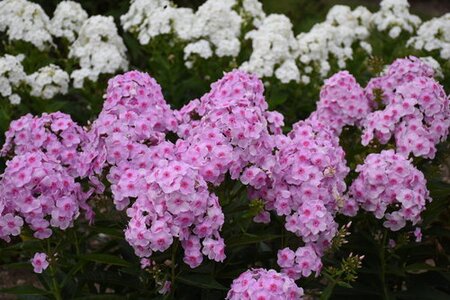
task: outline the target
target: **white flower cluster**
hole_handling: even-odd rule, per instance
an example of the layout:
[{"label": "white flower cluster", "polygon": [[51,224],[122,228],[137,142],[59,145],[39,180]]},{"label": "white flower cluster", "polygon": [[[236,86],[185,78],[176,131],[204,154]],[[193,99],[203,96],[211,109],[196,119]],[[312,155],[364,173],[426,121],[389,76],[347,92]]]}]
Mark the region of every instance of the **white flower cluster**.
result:
[{"label": "white flower cluster", "polygon": [[120,18],[124,30],[130,32],[137,33],[139,41],[142,45],[148,44],[150,40],[157,36],[174,32],[180,39],[187,39],[190,34],[190,28],[193,21],[194,14],[192,10],[187,8],[176,8],[169,0],[132,0],[128,12]]},{"label": "white flower cluster", "polygon": [[51,20],[51,24],[50,29],[53,35],[57,37],[64,37],[70,42],[74,41],[80,29],[84,22],[88,19],[88,15],[86,11],[82,8],[80,4],[72,1],[61,1],[57,6],[54,12],[54,16]]},{"label": "white flower cluster", "polygon": [[[207,59],[213,57],[238,57],[243,37],[252,43],[252,52],[249,58],[240,65],[240,69],[255,73],[261,77],[275,77],[283,83],[294,81],[308,84],[313,73],[325,78],[331,70],[330,62],[334,60],[339,68],[345,68],[347,61],[353,58],[355,46],[371,54],[372,48],[368,42],[371,30],[386,32],[394,39],[404,31],[417,34],[408,40],[408,45],[420,50],[440,52],[441,58],[450,59],[450,14],[425,22],[418,28],[421,22],[417,16],[410,14],[408,0],[381,0],[379,12],[372,13],[364,7],[358,7],[353,10],[343,5],[335,5],[328,13],[324,22],[315,24],[309,32],[304,32],[295,36],[291,22],[286,16],[278,14],[265,15],[260,1],[256,0],[207,0],[195,11],[189,8],[179,8],[170,0],[131,0],[128,12],[120,17],[123,29],[136,34],[141,44],[145,45],[157,36],[168,35],[169,47],[177,44],[184,47],[184,59],[187,67],[192,67],[197,58]],[[112,17],[100,16],[89,17],[80,4],[72,1],[63,1],[59,3],[51,21],[39,5],[23,0],[5,0],[0,3],[0,31],[6,31],[10,40],[23,40],[32,43],[41,50],[53,45],[52,36],[64,38],[69,41],[69,57],[78,60],[80,68],[72,72],[73,85],[78,88],[82,87],[86,78],[96,81],[101,73],[115,73],[128,68],[125,45],[118,32]]]},{"label": "white flower cluster", "polygon": [[[285,83],[292,80],[299,81],[300,77],[299,71],[294,61],[298,55],[298,43],[293,34],[291,21],[286,16],[279,14],[271,14],[261,22],[259,29],[248,32],[244,38],[252,40],[253,51],[249,60],[245,62],[241,65],[241,69],[250,72],[254,73],[261,77],[272,77],[275,71],[276,77]],[[275,70],[275,66],[279,67]]]},{"label": "white flower cluster", "polygon": [[184,50],[184,58],[188,67],[193,66],[194,54],[204,58],[209,58],[214,54],[219,57],[227,56],[236,57],[239,53],[241,44],[239,38],[241,34],[241,28],[245,20],[252,20],[254,24],[259,24],[265,17],[261,3],[256,0],[243,0],[240,11],[235,10],[238,4],[238,0],[208,0],[199,7],[195,13],[192,9],[184,8],[178,8],[171,2],[167,0],[132,0],[129,10],[125,15],[121,16],[121,22],[124,30],[137,34],[140,43],[144,45],[148,43],[157,36],[165,34],[172,34],[181,41],[186,43]]},{"label": "white flower cluster", "polygon": [[240,46],[239,36],[241,31],[241,27],[242,19],[237,12],[232,9],[235,4],[236,6],[236,0],[208,0],[198,8],[193,19],[192,29],[191,27],[191,40],[202,39],[210,42],[215,47],[215,53],[218,57],[229,56],[235,57],[239,54]]},{"label": "white flower cluster", "polygon": [[259,26],[266,17],[266,15],[264,11],[263,10],[262,3],[257,0],[243,0],[242,5],[242,12],[239,13],[245,18],[249,18],[253,21],[253,25],[258,26]]},{"label": "white flower cluster", "polygon": [[212,56],[213,52],[210,45],[208,41],[204,40],[198,40],[200,41],[189,43],[184,49],[184,55],[185,65],[190,69],[193,65],[193,61],[188,59],[194,54],[195,54],[202,58],[206,59]]},{"label": "white flower cluster", "polygon": [[[0,2],[0,32],[5,30],[10,40],[21,40],[32,43],[40,50],[46,50],[48,46],[53,46],[53,36],[66,38],[71,43],[68,57],[78,59],[81,68],[71,74],[75,87],[82,87],[85,78],[95,81],[101,73],[115,73],[119,70],[127,70],[128,62],[126,55],[126,49],[122,39],[118,34],[117,28],[112,17],[94,16],[90,18],[80,4],[72,1],[63,1],[58,4],[51,21],[39,5],[25,0],[5,0]],[[53,94],[48,88],[43,90],[45,95]],[[40,94],[39,89],[37,85],[35,93]],[[47,71],[55,68],[49,65]],[[40,74],[43,70],[39,70],[35,75]],[[64,83],[59,90],[64,90]]]},{"label": "white flower cluster", "polygon": [[26,82],[26,74],[21,63],[24,57],[23,55],[14,56],[6,54],[0,58],[0,95],[4,97],[8,97],[9,101],[13,104],[20,104],[21,99],[19,95],[14,92],[14,88],[18,87],[21,84]]},{"label": "white flower cluster", "polygon": [[432,19],[422,24],[417,31],[417,35],[413,37],[408,41],[408,45],[411,45],[415,48],[419,50],[431,51],[438,50],[442,59],[446,60],[450,59],[450,12],[441,17]]},{"label": "white flower cluster", "polygon": [[[255,73],[262,77],[269,77],[274,74],[281,82],[286,83],[290,81],[309,83],[310,79],[309,75],[315,68],[322,76],[326,76],[331,68],[329,62],[331,57],[335,58],[340,68],[344,68],[347,60],[353,57],[353,45],[359,41],[359,45],[370,54],[371,46],[365,41],[369,35],[368,28],[371,16],[370,11],[363,7],[359,7],[352,11],[348,6],[336,5],[329,12],[325,21],[317,24],[308,32],[299,34],[295,39],[290,20],[283,15],[269,15],[256,30],[247,33],[246,38],[251,39],[253,51],[249,60],[241,65],[241,69]],[[299,71],[298,65],[302,68]]]},{"label": "white flower cluster", "polygon": [[41,50],[43,50],[52,43],[52,37],[50,33],[50,20],[41,7],[37,4],[23,0],[4,0],[0,2],[0,32],[6,31],[9,40],[22,40],[31,43]]},{"label": "white flower cluster", "polygon": [[380,10],[373,14],[372,21],[373,26],[375,26],[377,30],[381,32],[389,29],[389,36],[394,39],[398,37],[401,34],[402,30],[413,33],[416,28],[421,24],[421,20],[418,16],[410,14],[409,9],[409,4],[407,0],[383,0],[380,4]]},{"label": "white flower cluster", "polygon": [[69,84],[69,77],[68,73],[63,70],[58,66],[53,64],[49,65],[41,68],[37,71],[33,73],[28,76],[28,85],[32,88],[30,93],[32,96],[39,97],[45,99],[49,99],[53,98],[57,94],[66,94],[68,90]]},{"label": "white flower cluster", "polygon": [[371,53],[371,46],[365,41],[369,36],[368,28],[372,14],[366,8],[361,6],[352,11],[348,6],[340,5],[335,5],[328,13],[325,21],[317,24],[307,33],[300,33],[297,37],[299,45],[299,60],[303,67],[305,72],[309,74],[312,70],[311,67],[317,68],[321,76],[326,76],[330,70],[330,66],[329,61],[331,57],[336,58],[339,68],[344,68],[347,60],[351,59],[353,55],[353,51],[352,46],[358,41],[360,47]]},{"label": "white flower cluster", "polygon": [[72,72],[71,77],[74,81],[74,87],[81,88],[86,77],[93,81],[97,80],[99,75],[103,73],[114,73],[118,70],[126,70],[128,67],[128,61],[126,55],[126,48],[123,41],[119,35],[112,16],[93,16],[85,21],[79,32],[79,36],[70,47],[69,57],[78,59],[81,69]]}]

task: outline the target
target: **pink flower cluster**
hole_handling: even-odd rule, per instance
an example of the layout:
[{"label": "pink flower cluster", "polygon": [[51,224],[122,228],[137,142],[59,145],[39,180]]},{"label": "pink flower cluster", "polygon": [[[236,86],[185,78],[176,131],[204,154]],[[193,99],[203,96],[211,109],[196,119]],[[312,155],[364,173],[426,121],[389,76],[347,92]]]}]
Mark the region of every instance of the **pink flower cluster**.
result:
[{"label": "pink flower cluster", "polygon": [[394,231],[396,231],[404,227],[407,221],[411,221],[414,226],[421,220],[420,215],[425,209],[425,205],[427,201],[431,201],[426,185],[426,180],[422,172],[415,168],[410,161],[400,154],[396,154],[393,150],[385,150],[380,153],[368,155],[363,165],[358,165],[356,169],[359,175],[353,182],[349,190],[350,197],[360,205],[365,210],[374,214],[377,219],[385,218],[384,226]]},{"label": "pink flower cluster", "polygon": [[224,221],[224,217],[216,195],[209,193],[207,184],[196,168],[178,159],[175,155],[175,145],[165,142],[150,148],[151,155],[147,156],[153,167],[146,169],[128,169],[121,176],[117,186],[129,197],[137,199],[127,211],[130,220],[125,233],[125,238],[133,247],[137,255],[141,257],[148,257],[155,251],[164,251],[169,248],[175,237],[179,239],[185,251],[184,261],[193,268],[198,266],[203,260],[203,254],[216,261],[223,261],[225,257],[223,240],[220,236],[219,232]]},{"label": "pink flower cluster", "polygon": [[93,124],[89,134],[91,146],[97,154],[96,170],[101,170],[106,165],[119,165],[131,160],[149,146],[158,144],[165,140],[165,132],[176,130],[177,122],[170,108],[164,99],[159,84],[146,73],[131,71],[122,75],[118,75],[109,80],[103,108],[97,119]]},{"label": "pink flower cluster", "polygon": [[92,209],[86,202],[92,192],[83,192],[81,186],[69,172],[60,162],[51,159],[41,151],[36,151],[15,156],[12,160],[8,161],[6,169],[0,181],[0,238],[9,241],[11,236],[15,236],[19,234],[25,221],[34,232],[35,237],[41,239],[48,238],[52,233],[50,226],[59,228],[63,230],[71,226],[83,209],[89,219],[93,217]]},{"label": "pink flower cluster", "polygon": [[311,114],[308,119],[328,125],[338,136],[340,134],[344,126],[351,125],[359,125],[360,121],[371,111],[371,104],[368,99],[364,94],[362,87],[357,83],[355,78],[347,71],[340,71],[325,81],[320,93],[320,98],[318,102],[316,111]]},{"label": "pink flower cluster", "polygon": [[313,247],[309,246],[305,246],[297,249],[295,252],[288,248],[285,248],[278,251],[278,257],[277,264],[282,268],[282,272],[286,274],[291,278],[297,280],[302,277],[306,277],[310,276],[315,271],[316,276],[321,272],[322,266],[321,257],[317,255],[317,254]]},{"label": "pink flower cluster", "polygon": [[280,216],[286,216],[286,229],[298,235],[306,243],[315,243],[318,253],[328,247],[336,232],[337,225],[334,221],[334,215],[338,210],[340,205],[339,201],[346,188],[344,179],[349,171],[345,161],[343,149],[339,146],[338,138],[325,128],[318,128],[310,123],[302,121],[295,124],[293,129],[289,136],[277,136],[277,150],[274,156],[275,164],[270,170],[270,183],[259,190],[255,194],[265,200],[265,210],[273,210]]},{"label": "pink flower cluster", "polygon": [[147,155],[151,147],[164,141],[166,132],[173,131],[177,128],[177,122],[169,106],[164,99],[159,84],[146,73],[131,71],[121,75],[117,75],[109,80],[103,108],[99,116],[88,133],[90,141],[88,153],[96,153],[93,163],[93,171],[100,174],[106,167],[110,167],[107,177],[114,195],[114,202],[117,209],[121,210],[127,207],[130,201],[124,189],[118,185],[118,181],[123,173],[129,169],[134,169],[136,172],[149,166],[152,158]]},{"label": "pink flower cluster", "polygon": [[[182,159],[200,168],[200,173],[207,181],[217,185],[222,182],[225,174],[229,171],[232,179],[237,179],[248,164],[263,166],[273,163],[265,160],[271,154],[273,147],[273,134],[281,134],[281,128],[284,124],[282,115],[277,112],[267,112],[268,105],[263,94],[264,90],[262,82],[255,76],[237,70],[226,74],[223,78],[212,84],[210,92],[202,96],[200,100],[194,100],[177,112],[180,123],[178,130],[178,135],[184,139],[181,156]],[[256,180],[262,184],[265,176],[259,171],[260,176]]]},{"label": "pink flower cluster", "polygon": [[409,57],[395,60],[387,69],[384,75],[371,79],[365,89],[365,93],[370,102],[374,103],[376,96],[376,90],[381,91],[382,95],[381,101],[385,106],[392,102],[395,96],[396,89],[400,86],[413,80],[418,77],[425,77],[432,78],[435,73],[431,67],[418,58],[410,55]]},{"label": "pink flower cluster", "polygon": [[[203,145],[179,140],[175,145],[165,141],[165,132],[176,130],[178,124],[173,112],[163,99],[160,86],[147,74],[136,72],[129,72],[110,79],[104,108],[97,121],[93,123],[94,137],[100,141],[96,146],[104,150],[106,163],[112,167],[106,177],[111,184],[114,201],[118,209],[123,209],[131,205],[127,210],[127,214],[130,218],[125,234],[126,239],[133,247],[139,257],[149,257],[154,251],[164,251],[171,246],[175,238],[179,239],[185,251],[185,262],[192,267],[198,266],[203,261],[203,254],[216,261],[224,261],[224,242],[219,233],[224,217],[216,196],[210,193],[205,178],[209,174],[206,170],[202,175],[198,163],[189,158],[201,158],[193,149],[194,146],[203,146],[210,156],[217,155],[216,161],[228,159],[226,144],[221,149],[219,145]],[[205,139],[214,140],[214,130],[210,130]],[[221,136],[219,131],[217,137]]]},{"label": "pink flower cluster", "polygon": [[[309,261],[313,271],[319,272],[321,267],[320,258],[329,246],[337,231],[337,224],[334,220],[335,214],[340,210],[346,186],[344,179],[349,171],[345,161],[344,152],[340,146],[338,137],[327,127],[322,123],[311,120],[297,122],[288,136],[280,135],[275,136],[274,154],[266,157],[266,161],[274,161],[271,165],[259,168],[253,167],[246,169],[241,177],[242,183],[253,182],[249,178],[257,179],[262,177],[261,182],[266,183],[261,185],[259,180],[254,180],[250,194],[251,198],[260,198],[264,200],[266,211],[261,212],[255,219],[256,222],[270,222],[268,211],[273,211],[280,216],[286,216],[285,228],[300,237],[306,246],[298,249],[298,253],[303,253],[304,249],[308,249]],[[291,260],[287,263],[279,260],[280,265],[288,275],[297,278],[302,274],[303,259],[294,259],[293,255]],[[285,249],[285,253],[290,250],[292,255],[293,250]],[[252,176],[247,175],[250,170]]]},{"label": "pink flower cluster", "polygon": [[[184,262],[193,268],[201,264],[204,256],[215,261],[225,260],[225,244],[220,234],[224,216],[217,197],[208,187],[221,185],[226,174],[248,186],[250,198],[264,200],[264,209],[254,220],[258,222],[270,222],[270,211],[285,217],[285,228],[299,237],[304,245],[294,251],[287,248],[279,251],[278,262],[284,274],[258,269],[245,272],[234,282],[228,299],[299,299],[304,293],[289,277],[296,279],[320,272],[322,264],[320,259],[338,231],[334,217],[339,212],[354,216],[359,206],[381,218],[386,217],[385,225],[393,230],[401,229],[407,221],[418,222],[428,196],[424,176],[401,154],[434,157],[435,144],[447,136],[450,123],[449,103],[441,86],[431,79],[432,70],[414,57],[394,62],[385,76],[372,80],[364,91],[347,71],[341,72],[328,79],[322,89],[317,109],[307,120],[296,123],[288,136],[282,133],[283,117],[280,113],[268,110],[263,84],[257,77],[237,70],[226,74],[211,86],[211,91],[174,112],[165,101],[158,83],[146,73],[132,71],[110,79],[102,112],[89,129],[80,127],[63,113],[45,114],[38,118],[27,115],[11,123],[1,154],[13,156],[0,180],[0,238],[7,240],[19,234],[25,223],[29,225],[38,239],[52,235],[51,227],[67,229],[83,210],[91,220],[94,214],[86,201],[94,191],[83,192],[80,181],[86,179],[101,193],[105,180],[109,182],[115,206],[119,210],[126,210],[129,221],[124,236],[139,257],[147,259],[155,252],[167,250],[178,239],[184,250]],[[399,154],[389,151],[369,155],[364,165],[358,167],[359,175],[346,195],[345,178],[349,172],[338,136],[345,125],[365,126],[363,143],[367,144],[375,135],[383,144],[395,135]],[[374,87],[383,90],[385,109],[371,113],[374,103]],[[165,138],[168,132],[175,132],[179,139],[171,143]]]},{"label": "pink flower cluster", "polygon": [[441,85],[431,78],[422,76],[414,78],[413,80],[397,87],[392,98],[383,110],[376,111],[368,115],[364,123],[364,131],[362,139],[363,145],[366,145],[375,137],[383,144],[388,142],[393,134],[395,137],[397,152],[407,157],[411,153],[415,156],[422,156],[430,159],[434,158],[436,151],[435,145],[439,142],[445,140],[448,134],[448,129],[450,125],[450,102],[446,95]]},{"label": "pink flower cluster", "polygon": [[6,141],[0,153],[3,156],[11,156],[12,160],[8,160],[6,169],[0,180],[0,238],[9,241],[10,237],[18,235],[21,231],[25,221],[34,232],[35,237],[41,239],[48,238],[52,233],[51,227],[59,228],[63,230],[73,225],[73,221],[84,211],[87,218],[92,221],[94,213],[86,201],[94,190],[84,191],[78,181],[89,175],[90,161],[84,149],[88,142],[84,129],[77,125],[68,115],[58,112],[49,114],[44,113],[41,117],[34,117],[28,114],[11,123],[10,128],[6,133]]},{"label": "pink flower cluster", "polygon": [[64,166],[68,173],[75,177],[82,177],[86,176],[90,165],[90,161],[82,150],[85,146],[87,142],[87,136],[84,130],[73,121],[69,115],[58,112],[49,114],[45,113],[38,117],[33,117],[30,113],[12,122],[9,129],[6,133],[6,141],[0,153],[1,156],[7,156],[20,155],[40,151],[44,153],[48,159],[59,163]]},{"label": "pink flower cluster", "polygon": [[283,274],[278,273],[274,270],[268,270],[260,268],[258,269],[251,269],[243,273],[237,278],[233,282],[226,298],[228,300],[240,300],[244,299],[253,300],[269,300],[276,299],[297,300],[302,299],[303,293],[303,289],[297,286],[294,280]]}]

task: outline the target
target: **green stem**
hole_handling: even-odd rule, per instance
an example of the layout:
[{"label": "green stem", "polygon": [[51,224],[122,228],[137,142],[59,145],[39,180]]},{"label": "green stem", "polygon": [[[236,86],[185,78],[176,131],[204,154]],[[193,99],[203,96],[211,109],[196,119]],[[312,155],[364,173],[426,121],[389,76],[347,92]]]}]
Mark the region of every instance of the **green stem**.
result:
[{"label": "green stem", "polygon": [[59,286],[57,282],[54,269],[52,265],[51,264],[50,268],[52,280],[53,286],[53,294],[56,300],[62,300],[61,293]]},{"label": "green stem", "polygon": [[[62,300],[60,288],[57,282],[56,277],[54,266],[54,261],[51,261],[50,264],[50,270],[53,288],[52,287],[52,292],[56,300]],[[49,257],[54,257],[53,253],[51,250],[50,242],[51,241],[47,240],[48,254],[51,256]]]},{"label": "green stem", "polygon": [[387,300],[389,299],[389,295],[386,284],[386,280],[385,276],[386,270],[385,251],[386,240],[387,238],[387,233],[384,229],[382,243],[380,249],[380,259],[381,267],[380,278],[383,290],[383,299]]},{"label": "green stem", "polygon": [[178,249],[178,245],[179,243],[177,239],[174,243],[172,250],[171,261],[171,289],[173,292],[176,276],[175,272],[176,262],[176,254]]}]

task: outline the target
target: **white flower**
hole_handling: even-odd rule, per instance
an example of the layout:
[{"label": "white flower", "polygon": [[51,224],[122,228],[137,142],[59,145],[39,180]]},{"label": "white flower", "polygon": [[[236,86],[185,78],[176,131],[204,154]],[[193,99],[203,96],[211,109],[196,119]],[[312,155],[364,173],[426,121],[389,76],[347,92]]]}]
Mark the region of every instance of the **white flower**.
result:
[{"label": "white flower", "polygon": [[19,95],[15,94],[11,94],[9,97],[10,103],[13,105],[17,105],[21,103],[21,99]]},{"label": "white flower", "polygon": [[0,58],[0,95],[4,97],[8,97],[9,101],[13,104],[20,104],[20,97],[16,94],[13,93],[14,88],[18,87],[22,83],[26,83],[26,74],[21,63],[24,57],[23,55],[14,56],[6,54]]},{"label": "white flower", "polygon": [[417,35],[408,40],[408,44],[419,50],[431,51],[438,50],[440,53],[441,58],[445,60],[450,59],[450,12],[438,18],[434,18],[428,21],[423,23],[417,31]]},{"label": "white flower", "polygon": [[333,57],[337,60],[338,68],[345,68],[347,60],[351,59],[353,55],[353,51],[352,46],[359,41],[360,46],[369,53],[371,52],[371,46],[365,41],[369,35],[368,27],[370,22],[371,14],[367,9],[361,6],[352,11],[348,6],[340,5],[335,5],[328,13],[325,21],[317,24],[308,32],[299,34],[297,37],[299,48],[299,60],[305,69],[310,66],[318,68],[319,74],[324,78],[330,70],[329,60]]},{"label": "white flower", "polygon": [[220,57],[227,56],[238,56],[240,49],[240,43],[239,39],[241,28],[242,19],[237,12],[232,9],[235,4],[236,6],[236,0],[208,0],[198,8],[199,9],[195,12],[194,21],[192,25],[192,39],[204,39],[210,41],[215,48],[215,54]]},{"label": "white flower", "polygon": [[[277,65],[281,65],[284,67],[277,73],[285,82],[287,79],[298,81],[300,76],[297,67],[293,61],[297,56],[297,43],[292,30],[292,24],[286,16],[278,14],[272,14],[264,19],[260,27],[256,30],[251,31],[246,34],[245,39],[252,39],[252,45],[253,51],[249,60],[243,63],[240,68],[245,71],[254,73],[261,77],[269,77],[273,76]],[[290,76],[286,76],[288,69]]]},{"label": "white flower", "polygon": [[257,0],[243,0],[242,6],[244,14],[248,16],[253,19],[253,24],[257,27],[259,27],[266,16],[265,12],[263,10],[262,3]]},{"label": "white flower", "polygon": [[69,57],[78,59],[81,70],[74,71],[71,75],[74,80],[74,87],[81,87],[84,78],[86,77],[96,82],[99,75],[105,73],[111,74],[121,70],[126,70],[128,67],[128,62],[126,56],[126,49],[122,39],[118,34],[116,26],[112,16],[92,16],[82,25],[78,37],[70,47]]},{"label": "white flower", "polygon": [[[165,34],[172,34],[182,42],[186,42],[188,48],[184,50],[185,55],[185,59],[188,65],[192,65],[189,55],[195,53],[194,48],[198,49],[199,45],[206,50],[205,41],[210,43],[209,47],[214,54],[220,57],[227,56],[231,56],[235,57],[239,54],[240,48],[240,43],[239,38],[241,31],[242,17],[232,8],[237,5],[237,0],[209,0],[200,6],[196,12],[188,8],[177,8],[171,1],[165,0],[132,0],[131,5],[127,13],[121,16],[121,23],[125,31],[137,33],[139,41],[142,45],[148,44],[154,37]],[[261,12],[258,12],[258,2],[255,0],[245,0],[248,15],[257,14],[261,17]],[[200,40],[200,44],[195,44]]]},{"label": "white flower", "polygon": [[193,62],[187,59],[193,54],[196,54],[201,57],[205,59],[209,58],[213,55],[209,42],[205,40],[201,40],[196,42],[188,44],[184,49],[184,58],[186,62],[185,63],[188,68],[192,68]]},{"label": "white flower", "polygon": [[68,90],[69,82],[69,75],[57,65],[51,64],[41,68],[37,71],[28,76],[28,84],[31,88],[30,95],[41,98],[45,99],[49,99],[53,98],[57,94],[66,94]]},{"label": "white flower", "polygon": [[8,36],[9,40],[22,40],[31,43],[41,50],[44,50],[48,45],[52,43],[52,39],[49,28],[50,28],[50,20],[41,7],[37,4],[23,0],[5,0],[0,2],[0,31],[6,31]]},{"label": "white flower", "polygon": [[381,32],[389,29],[389,36],[392,38],[397,38],[401,34],[402,30],[413,33],[416,28],[421,24],[421,20],[418,16],[410,14],[409,9],[409,4],[407,0],[383,0],[380,4],[380,9],[378,12],[374,13],[371,22],[376,29]]},{"label": "white flower", "polygon": [[299,82],[300,80],[300,73],[297,66],[296,65],[294,60],[286,60],[275,72],[275,76],[283,83],[288,83],[291,81]]},{"label": "white flower", "polygon": [[159,35],[166,34],[173,32],[178,35],[181,39],[189,39],[191,25],[193,21],[193,10],[186,8],[175,8],[173,4],[167,0],[132,0],[128,12],[120,18],[124,30],[137,33],[139,41],[143,46],[149,43],[151,39]]},{"label": "white flower", "polygon": [[72,1],[61,1],[57,6],[54,12],[54,16],[51,20],[51,25],[50,29],[53,35],[57,37],[65,37],[68,41],[73,42],[75,39],[83,23],[87,20],[88,16],[86,12],[81,6],[80,4]]}]

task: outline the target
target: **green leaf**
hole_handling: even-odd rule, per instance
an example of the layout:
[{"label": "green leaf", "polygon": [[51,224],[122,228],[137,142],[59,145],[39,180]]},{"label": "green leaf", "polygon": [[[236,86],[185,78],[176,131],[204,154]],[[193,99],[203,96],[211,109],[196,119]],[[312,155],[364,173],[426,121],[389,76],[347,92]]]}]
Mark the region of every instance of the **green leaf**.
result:
[{"label": "green leaf", "polygon": [[13,262],[15,263],[3,264],[2,263],[2,267],[9,270],[18,269],[30,269],[31,271],[32,267],[31,264],[28,262]]},{"label": "green leaf", "polygon": [[435,267],[424,263],[413,263],[415,264],[411,264],[405,267],[405,271],[409,273],[418,274],[433,270],[442,270],[442,268]]},{"label": "green leaf", "polygon": [[30,285],[27,285],[23,286],[19,286],[8,288],[6,288],[0,289],[0,293],[4,293],[18,295],[44,295],[48,294],[48,292]]},{"label": "green leaf", "polygon": [[335,283],[330,283],[321,294],[320,297],[321,300],[326,300],[330,298],[333,292],[335,285]]},{"label": "green leaf", "polygon": [[177,277],[177,280],[187,285],[193,286],[195,287],[207,289],[228,290],[228,289],[215,280],[212,276],[204,274],[181,274],[181,275]]},{"label": "green leaf", "polygon": [[252,244],[256,244],[260,242],[273,240],[279,238],[281,238],[281,235],[269,234],[266,234],[262,235],[242,235],[234,238],[230,238],[230,239],[226,241],[227,247],[230,248],[238,246],[248,245]]},{"label": "green leaf", "polygon": [[104,264],[114,265],[127,267],[132,265],[130,263],[119,257],[112,255],[106,254],[102,254],[96,253],[98,254],[94,254],[80,255],[79,258],[83,260],[91,261]]}]

